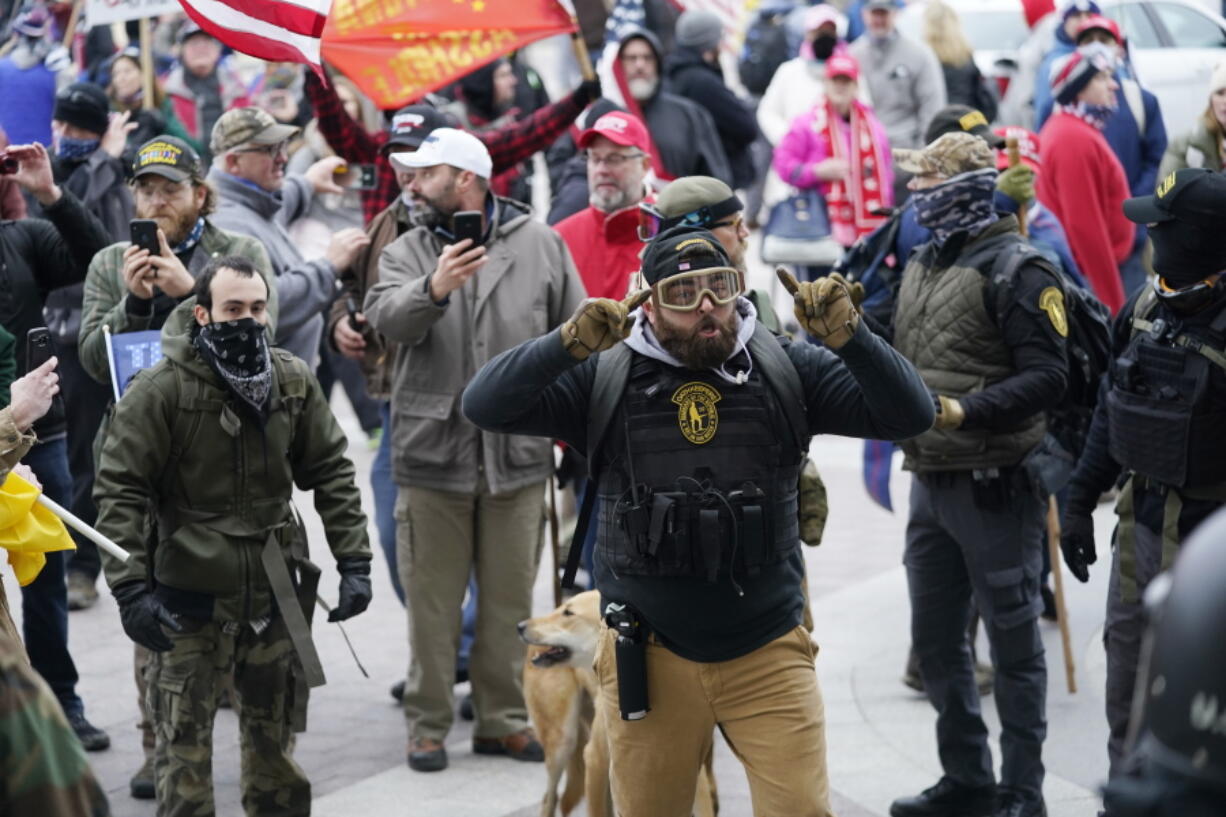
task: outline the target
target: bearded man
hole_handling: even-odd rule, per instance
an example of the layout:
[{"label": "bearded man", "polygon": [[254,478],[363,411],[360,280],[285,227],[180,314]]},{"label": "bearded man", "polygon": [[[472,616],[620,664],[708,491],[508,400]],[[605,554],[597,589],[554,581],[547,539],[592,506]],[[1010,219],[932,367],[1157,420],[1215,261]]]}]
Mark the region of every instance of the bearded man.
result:
[{"label": "bearded man", "polygon": [[[408,185],[415,226],[391,243],[380,256],[378,280],[366,294],[363,313],[375,331],[400,347],[393,365],[391,395],[392,470],[398,489],[396,504],[398,568],[408,607],[411,660],[403,701],[409,737],[408,764],[416,771],[439,771],[449,764],[443,744],[453,721],[453,689],[463,601],[470,574],[475,575],[479,593],[475,640],[469,662],[475,713],[473,752],[530,761],[543,761],[543,750],[528,725],[521,683],[523,652],[515,624],[531,615],[531,596],[540,553],[544,484],[553,472],[552,448],[548,440],[485,434],[460,414],[460,394],[478,368],[499,352],[559,326],[584,298],[583,286],[563,239],[545,225],[532,220],[527,206],[489,193],[492,160],[478,137],[449,127],[431,131],[415,152],[396,155],[398,165],[416,171]],[[454,216],[463,210],[481,214],[479,237],[457,240]]]},{"label": "bearded man", "polygon": [[613,803],[618,814],[687,814],[693,805],[697,775],[717,725],[748,773],[754,813],[827,817],[831,812],[825,766],[824,714],[815,671],[816,647],[802,624],[804,600],[796,489],[802,457],[817,432],[901,440],[924,432],[934,419],[931,401],[914,367],[861,324],[846,284],[838,275],[799,285],[785,273],[798,321],[824,345],[792,343],[761,326],[743,291],[743,279],[713,233],[681,225],[657,235],[643,256],[643,279],[649,287],[622,300],[594,299],[584,302],[564,325],[496,357],[479,372],[463,396],[465,416],[486,430],[558,438],[586,454],[596,486],[598,541],[595,574],[608,626],[598,644],[595,667],[606,712],[609,733]]}]

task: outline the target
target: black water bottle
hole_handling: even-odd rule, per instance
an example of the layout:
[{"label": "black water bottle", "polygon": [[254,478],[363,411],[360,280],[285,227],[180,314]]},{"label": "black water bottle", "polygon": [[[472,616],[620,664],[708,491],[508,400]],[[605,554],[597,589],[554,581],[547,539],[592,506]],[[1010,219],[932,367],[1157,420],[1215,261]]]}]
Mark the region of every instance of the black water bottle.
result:
[{"label": "black water bottle", "polygon": [[606,623],[616,631],[615,649],[620,717],[624,720],[633,721],[643,719],[650,710],[648,699],[646,657],[646,634],[641,620],[632,610],[621,604],[611,603],[606,606]]}]

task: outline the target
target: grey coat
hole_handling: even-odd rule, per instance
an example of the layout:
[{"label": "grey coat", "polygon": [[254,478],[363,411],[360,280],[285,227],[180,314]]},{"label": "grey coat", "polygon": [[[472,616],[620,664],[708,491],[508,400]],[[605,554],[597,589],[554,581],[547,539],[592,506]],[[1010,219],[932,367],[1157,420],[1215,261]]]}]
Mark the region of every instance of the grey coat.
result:
[{"label": "grey coat", "polygon": [[319,363],[319,346],[324,324],[324,314],[334,300],[337,270],[325,258],[306,262],[286,230],[286,225],[306,212],[313,200],[313,190],[309,182],[301,176],[287,176],[280,194],[270,194],[214,167],[208,173],[208,180],[219,192],[219,207],[210,219],[215,225],[232,232],[253,237],[264,245],[275,274],[280,313],[278,317],[275,343],[307,362],[313,371]]},{"label": "grey coat", "polygon": [[497,198],[486,264],[463,286],[438,305],[429,295],[429,281],[443,244],[427,227],[415,227],[384,248],[379,261],[379,281],[366,293],[364,313],[376,331],[400,346],[394,362],[391,403],[393,443],[393,475],[397,485],[474,494],[483,478],[489,493],[505,493],[545,479],[553,472],[551,442],[543,438],[483,433],[461,414],[461,394],[478,369],[497,354],[556,328],[570,316],[586,294],[570,254],[560,236],[544,224],[533,221],[525,204]]},{"label": "grey coat", "polygon": [[862,85],[867,83],[873,102],[874,112],[886,130],[891,148],[918,148],[923,146],[923,134],[934,115],[946,105],[946,90],[942,71],[935,55],[928,47],[896,33],[884,42],[875,41],[867,34],[857,39],[850,47],[850,52],[860,64]]}]

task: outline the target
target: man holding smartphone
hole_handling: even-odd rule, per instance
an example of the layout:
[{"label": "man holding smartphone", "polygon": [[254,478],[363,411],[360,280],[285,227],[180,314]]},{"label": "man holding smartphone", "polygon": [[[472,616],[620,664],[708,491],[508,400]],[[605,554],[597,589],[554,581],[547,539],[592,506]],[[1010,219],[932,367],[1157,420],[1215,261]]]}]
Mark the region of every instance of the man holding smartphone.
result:
[{"label": "man holding smartphone", "polygon": [[[515,636],[517,622],[531,615],[531,594],[541,548],[543,485],[554,469],[548,440],[483,434],[460,414],[460,394],[477,369],[497,353],[560,325],[586,294],[561,236],[532,218],[527,206],[489,193],[492,163],[488,149],[475,136],[448,127],[431,131],[414,153],[394,154],[393,161],[416,172],[408,186],[415,226],[395,240],[380,256],[378,282],[367,292],[363,311],[375,330],[401,347],[395,359],[391,392],[393,477],[399,488],[396,508],[399,573],[408,601],[412,664],[403,698],[409,735],[408,764],[416,771],[439,771],[448,765],[443,743],[453,722],[453,688],[462,601],[473,569],[479,588],[476,638],[469,665],[475,705],[474,753],[543,761],[543,750],[528,725],[521,684],[523,650]],[[456,240],[456,214],[476,212],[479,246],[470,238]]]}]

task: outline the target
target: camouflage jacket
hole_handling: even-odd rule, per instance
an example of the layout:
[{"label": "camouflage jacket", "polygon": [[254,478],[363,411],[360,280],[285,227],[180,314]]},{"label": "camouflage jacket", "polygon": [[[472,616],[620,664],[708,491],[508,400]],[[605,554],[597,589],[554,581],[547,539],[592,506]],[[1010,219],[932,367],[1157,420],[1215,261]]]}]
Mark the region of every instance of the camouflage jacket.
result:
[{"label": "camouflage jacket", "polygon": [[4,480],[12,469],[33,445],[36,440],[35,436],[31,431],[23,432],[18,429],[12,418],[12,411],[10,407],[5,407],[0,410],[0,483]]},{"label": "camouflage jacket", "polygon": [[[110,384],[110,373],[103,326],[108,326],[113,334],[161,328],[179,301],[157,291],[151,303],[141,305],[129,302],[129,294],[123,280],[123,254],[130,242],[120,242],[106,247],[95,255],[90,265],[85,282],[79,343],[79,352],[82,365],[89,374],[101,383]],[[264,276],[269,283],[269,337],[273,336],[278,310],[275,278],[265,250],[257,240],[219,229],[206,218],[200,241],[187,266],[193,277],[198,277],[210,260],[218,256],[237,255],[249,259]]]},{"label": "camouflage jacket", "polygon": [[111,813],[105,795],[89,766],[80,742],[69,725],[57,700],[44,680],[28,665],[22,645],[0,630],[0,748],[0,815],[54,815],[58,817],[105,817]]}]

